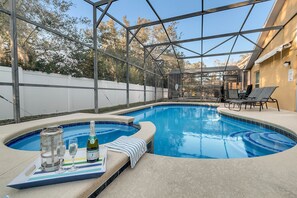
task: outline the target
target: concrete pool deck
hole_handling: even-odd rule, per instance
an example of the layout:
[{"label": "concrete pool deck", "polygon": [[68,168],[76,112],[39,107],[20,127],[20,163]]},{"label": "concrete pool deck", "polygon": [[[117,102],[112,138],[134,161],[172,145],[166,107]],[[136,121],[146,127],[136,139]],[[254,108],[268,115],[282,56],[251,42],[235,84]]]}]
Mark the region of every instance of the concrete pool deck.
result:
[{"label": "concrete pool deck", "polygon": [[[267,197],[271,198],[276,197],[297,197],[297,146],[281,153],[255,158],[218,160],[177,158],[147,154],[143,158],[133,170],[129,168],[100,194],[99,197],[104,198],[131,198],[146,197],[150,198],[155,197],[220,197],[253,197]],[[297,133],[297,113],[282,110],[279,112],[274,109],[265,109],[259,113],[258,108],[243,110],[241,112],[231,111],[225,108],[221,107],[217,110],[223,114],[231,115],[255,120],[273,125]]]},{"label": "concrete pool deck", "polygon": [[[8,187],[5,186],[14,179],[18,175],[38,157],[40,156],[40,151],[26,151],[11,149],[3,144],[12,138],[20,135],[24,133],[37,130],[46,126],[60,124],[58,125],[73,123],[91,121],[89,120],[102,121],[111,121],[125,123],[133,122],[134,118],[126,116],[121,116],[98,114],[77,113],[70,115],[44,119],[10,125],[0,126],[0,156],[1,154],[0,163],[0,196],[1,198],[8,194],[12,198],[21,197],[19,198],[56,197],[87,197],[95,191],[122,168],[130,159],[125,154],[116,152],[108,151],[107,162],[107,169],[104,175],[98,178],[65,183],[51,185],[31,188],[19,190]],[[140,125],[141,129],[132,136],[144,139],[148,143],[152,141],[155,131],[155,126],[149,122],[142,122]]]},{"label": "concrete pool deck", "polygon": [[[145,154],[134,169],[128,168],[107,187],[98,197],[136,197],[228,197],[297,197],[297,146],[281,153],[266,156],[257,158],[241,159],[220,159],[216,160],[175,158],[150,154]],[[85,197],[91,190],[96,188],[100,184],[94,179],[67,183],[22,190],[16,190],[5,187],[7,183],[22,171],[23,167],[30,163],[38,154],[38,152],[26,152],[13,150],[1,145],[0,174],[0,197],[7,194],[13,197]],[[285,111],[283,110],[279,112],[274,109],[270,109],[259,112],[258,109],[244,110],[237,112],[220,107],[218,111],[225,114],[252,119],[286,129],[297,134],[297,113]],[[110,153],[108,166],[115,166],[113,161],[128,161],[127,157],[119,153]],[[121,113],[142,108],[144,106],[121,111],[113,112],[110,114]],[[0,138],[4,132],[7,135],[8,131],[4,131],[0,126]],[[12,154],[22,160],[10,159]],[[12,130],[17,125],[10,125],[8,129]],[[69,115],[78,118],[82,115]],[[62,116],[57,118],[50,118],[61,120]],[[14,154],[18,152],[22,152],[17,156]],[[171,103],[156,103],[159,104],[173,104]],[[204,103],[191,103],[194,104],[206,104]],[[152,105],[146,105],[147,108]],[[99,115],[103,117],[108,115]]]}]

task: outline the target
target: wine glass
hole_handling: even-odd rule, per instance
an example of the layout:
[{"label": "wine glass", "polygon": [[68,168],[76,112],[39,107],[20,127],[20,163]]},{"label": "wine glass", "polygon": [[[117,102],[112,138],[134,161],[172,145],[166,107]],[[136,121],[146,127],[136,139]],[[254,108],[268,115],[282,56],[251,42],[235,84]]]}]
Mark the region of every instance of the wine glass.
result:
[{"label": "wine glass", "polygon": [[61,173],[65,172],[65,170],[63,168],[63,161],[65,160],[63,160],[66,150],[66,146],[62,143],[64,142],[60,142],[58,146],[57,147],[57,155],[59,159],[59,170],[56,172]]},{"label": "wine glass", "polygon": [[72,166],[70,170],[68,171],[74,171],[78,168],[74,165],[74,159],[77,152],[78,146],[78,142],[77,138],[71,138],[69,141],[69,154],[71,155],[72,159]]}]

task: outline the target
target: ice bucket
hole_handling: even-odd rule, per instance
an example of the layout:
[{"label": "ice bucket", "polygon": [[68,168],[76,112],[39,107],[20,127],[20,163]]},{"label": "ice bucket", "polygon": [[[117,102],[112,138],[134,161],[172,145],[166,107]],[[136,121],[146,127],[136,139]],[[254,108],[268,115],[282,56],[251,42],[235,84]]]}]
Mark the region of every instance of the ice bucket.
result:
[{"label": "ice bucket", "polygon": [[57,147],[58,145],[63,143],[63,131],[62,127],[56,126],[52,126],[43,129],[40,134],[40,138],[41,158],[41,166],[43,170],[48,172],[53,171],[55,171],[59,169],[59,159],[57,153]]}]

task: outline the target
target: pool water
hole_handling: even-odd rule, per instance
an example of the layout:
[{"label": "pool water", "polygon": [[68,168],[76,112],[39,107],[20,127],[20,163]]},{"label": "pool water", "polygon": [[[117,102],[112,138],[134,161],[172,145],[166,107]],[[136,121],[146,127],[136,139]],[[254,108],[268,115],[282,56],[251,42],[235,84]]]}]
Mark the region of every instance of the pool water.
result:
[{"label": "pool water", "polygon": [[248,158],[268,155],[284,151],[296,145],[295,141],[292,140],[287,137],[269,129],[257,125],[244,122],[219,114],[216,108],[203,106],[183,105],[167,105],[163,106],[157,106],[126,114],[124,115],[136,117],[134,123],[145,121],[152,121],[156,126],[157,130],[154,139],[154,153],[160,155],[185,158]]},{"label": "pool water", "polygon": [[[99,144],[107,143],[113,141],[121,136],[129,136],[135,134],[139,130],[135,127],[128,125],[122,124],[106,123],[102,123],[98,122],[95,126],[97,138],[99,139]],[[63,128],[63,139],[65,143],[67,148],[68,148],[69,139],[74,137],[78,138],[78,147],[81,148],[87,147],[86,146],[90,131],[89,123],[81,123],[78,125],[66,125],[62,126]],[[29,136],[25,136],[25,137],[12,142],[7,144],[10,147],[16,149],[34,151],[40,151],[40,131],[36,131],[36,132]]]}]

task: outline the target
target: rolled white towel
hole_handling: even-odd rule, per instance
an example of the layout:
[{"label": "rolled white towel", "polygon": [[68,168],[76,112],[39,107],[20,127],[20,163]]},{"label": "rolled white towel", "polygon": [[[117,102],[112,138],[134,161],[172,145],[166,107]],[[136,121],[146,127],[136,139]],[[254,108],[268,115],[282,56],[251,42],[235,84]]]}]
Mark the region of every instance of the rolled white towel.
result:
[{"label": "rolled white towel", "polygon": [[120,137],[114,141],[106,144],[106,148],[107,147],[111,150],[117,151],[118,152],[122,152],[126,154],[130,159],[131,168],[134,168],[136,164],[141,157],[147,150],[147,146],[145,140],[139,138],[124,136],[122,136]]}]

